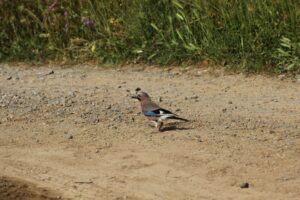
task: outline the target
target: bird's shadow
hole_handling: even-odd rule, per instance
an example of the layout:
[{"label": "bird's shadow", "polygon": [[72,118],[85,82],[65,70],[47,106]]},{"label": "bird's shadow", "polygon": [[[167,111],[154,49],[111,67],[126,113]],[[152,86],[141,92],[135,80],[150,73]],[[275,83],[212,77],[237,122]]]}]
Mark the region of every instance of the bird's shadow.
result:
[{"label": "bird's shadow", "polygon": [[194,128],[189,127],[182,127],[182,124],[185,124],[185,122],[172,122],[170,123],[169,123],[162,127],[161,132],[173,131],[180,130],[190,130]]},{"label": "bird's shadow", "polygon": [[193,128],[183,127],[178,127],[174,125],[170,125],[172,126],[163,127],[161,130],[161,132],[173,131],[178,130],[190,130]]},{"label": "bird's shadow", "polygon": [[[163,126],[159,132],[166,132],[170,131],[183,130],[191,130],[195,128],[187,127],[182,127],[181,123],[182,124],[185,122],[170,122],[172,123],[168,123]],[[154,126],[151,124],[147,124],[153,128]]]}]

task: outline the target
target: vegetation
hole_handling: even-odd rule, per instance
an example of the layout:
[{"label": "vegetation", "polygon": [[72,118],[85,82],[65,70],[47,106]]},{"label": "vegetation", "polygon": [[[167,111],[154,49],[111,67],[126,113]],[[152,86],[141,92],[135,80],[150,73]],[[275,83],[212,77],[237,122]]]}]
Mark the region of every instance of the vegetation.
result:
[{"label": "vegetation", "polygon": [[300,71],[300,0],[241,0],[132,0],[128,1],[122,0],[30,0],[0,0],[0,45],[0,61],[19,60],[25,61],[54,59],[59,60],[86,60],[95,59],[101,63],[113,63],[123,61],[161,64],[180,63],[188,61],[197,62],[208,60],[215,64],[228,64],[232,66],[239,66],[242,70],[253,71],[265,70],[278,72],[287,71]]}]

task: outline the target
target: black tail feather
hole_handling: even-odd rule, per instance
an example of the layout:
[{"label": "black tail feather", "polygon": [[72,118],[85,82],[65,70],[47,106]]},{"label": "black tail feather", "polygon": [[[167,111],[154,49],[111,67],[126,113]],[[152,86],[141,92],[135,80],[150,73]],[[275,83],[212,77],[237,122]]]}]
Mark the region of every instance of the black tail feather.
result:
[{"label": "black tail feather", "polygon": [[171,117],[168,118],[170,119],[174,119],[183,121],[188,122],[190,120],[182,118],[175,116]]}]

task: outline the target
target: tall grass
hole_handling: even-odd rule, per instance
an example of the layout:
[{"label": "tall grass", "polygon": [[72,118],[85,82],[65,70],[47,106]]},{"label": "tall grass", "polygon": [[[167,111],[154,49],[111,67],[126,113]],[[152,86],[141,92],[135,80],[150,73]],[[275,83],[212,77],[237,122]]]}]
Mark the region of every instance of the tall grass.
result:
[{"label": "tall grass", "polygon": [[163,64],[191,61],[198,62],[206,59],[217,64],[226,63],[233,66],[238,66],[245,70],[258,71],[262,70],[279,71],[294,71],[300,69],[300,0],[217,0],[213,1],[205,0],[133,0],[129,1],[117,0],[112,1],[108,0],[33,0],[29,1],[17,0],[1,0],[0,5],[0,45],[0,60],[43,60],[48,59],[71,60],[87,60],[94,59],[102,63],[124,61]]}]

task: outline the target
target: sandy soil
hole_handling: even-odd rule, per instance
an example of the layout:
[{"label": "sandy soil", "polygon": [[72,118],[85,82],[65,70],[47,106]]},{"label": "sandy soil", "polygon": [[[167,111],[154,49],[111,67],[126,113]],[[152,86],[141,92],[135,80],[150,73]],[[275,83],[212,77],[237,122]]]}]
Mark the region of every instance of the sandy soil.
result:
[{"label": "sandy soil", "polygon": [[[85,66],[62,68],[48,66],[38,67],[9,66],[2,64],[0,70],[0,178],[0,184],[9,185],[12,179],[35,185],[23,193],[31,192],[40,195],[42,190],[44,199],[83,199],[142,200],[159,199],[163,200],[186,199],[215,199],[262,199],[283,200],[300,198],[300,81],[280,80],[276,77],[234,75],[205,69],[195,69],[185,72],[179,69],[127,68],[108,69]],[[179,123],[171,122],[165,126],[164,132],[158,133],[141,114],[138,102],[130,98],[136,87],[140,87],[162,106],[192,121],[187,123]],[[35,196],[29,196],[24,199],[35,199]]]},{"label": "sandy soil", "polygon": [[48,191],[48,190],[44,188],[40,188],[35,185],[31,183],[29,183],[23,180],[18,180],[14,178],[0,177],[0,199],[3,200],[22,200],[26,199],[35,200],[58,200],[62,197],[58,195]]}]

